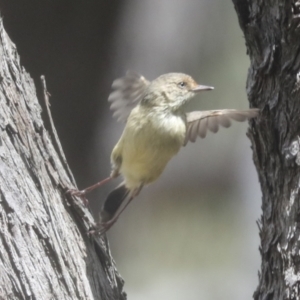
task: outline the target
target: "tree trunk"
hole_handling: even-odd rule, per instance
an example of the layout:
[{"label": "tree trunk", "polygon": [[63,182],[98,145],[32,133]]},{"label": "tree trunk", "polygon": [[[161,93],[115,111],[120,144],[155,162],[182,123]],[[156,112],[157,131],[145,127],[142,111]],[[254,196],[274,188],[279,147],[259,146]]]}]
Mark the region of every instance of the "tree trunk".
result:
[{"label": "tree trunk", "polygon": [[90,214],[80,200],[65,197],[65,191],[75,185],[62,151],[53,126],[51,128],[51,139],[43,124],[41,117],[41,108],[38,102],[33,81],[21,66],[15,47],[7,35],[0,19],[0,205],[0,299],[104,299],[126,299],[126,294],[122,292],[123,282],[116,269],[106,239],[87,235],[87,231],[94,222]]},{"label": "tree trunk", "polygon": [[252,125],[248,135],[252,141],[254,160],[258,173],[262,191],[262,215],[259,224],[261,243],[260,249],[262,260],[259,276],[259,285],[254,295],[254,299],[299,299],[300,295],[299,285],[300,279],[300,209],[299,202],[300,180],[300,58],[300,2],[293,0],[233,0],[238,15],[240,26],[244,32],[247,50],[251,63],[248,74],[247,90],[250,106],[261,108],[261,116],[255,120],[251,121]]}]

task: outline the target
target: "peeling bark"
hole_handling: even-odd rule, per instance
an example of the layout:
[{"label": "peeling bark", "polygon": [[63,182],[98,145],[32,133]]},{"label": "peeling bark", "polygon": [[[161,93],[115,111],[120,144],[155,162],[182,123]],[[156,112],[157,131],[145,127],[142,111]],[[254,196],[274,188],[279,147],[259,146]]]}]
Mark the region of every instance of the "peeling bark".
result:
[{"label": "peeling bark", "polygon": [[54,146],[41,118],[41,108],[38,102],[33,81],[20,64],[15,45],[11,41],[5,32],[1,19],[0,24],[0,299],[118,299],[126,299],[126,294],[122,292],[123,282],[117,271],[109,249],[108,243],[105,238],[89,237],[86,233],[93,223],[93,218],[79,200],[65,197],[65,190],[74,187],[74,181],[71,174],[68,170],[58,143]]},{"label": "peeling bark", "polygon": [[232,0],[238,15],[240,26],[244,33],[247,50],[251,64],[248,72],[247,87],[248,98],[251,106],[260,108],[262,112],[260,117],[252,121],[249,136],[252,143],[254,160],[258,173],[262,191],[262,215],[259,224],[261,243],[260,250],[262,259],[258,287],[254,295],[254,299],[300,299],[299,285],[300,281],[300,176],[300,1],[292,0]]}]

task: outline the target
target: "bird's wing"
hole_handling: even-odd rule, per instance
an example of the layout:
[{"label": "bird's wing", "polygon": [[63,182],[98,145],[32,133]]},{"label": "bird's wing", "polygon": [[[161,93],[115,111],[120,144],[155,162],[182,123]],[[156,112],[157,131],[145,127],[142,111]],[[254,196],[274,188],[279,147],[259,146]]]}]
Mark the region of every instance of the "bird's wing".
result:
[{"label": "bird's wing", "polygon": [[113,116],[117,118],[118,122],[119,121],[127,122],[126,121],[132,109],[140,102],[143,97],[144,93],[150,82],[143,77],[139,74],[133,71],[127,71],[126,75],[123,77],[115,80],[112,85],[113,92],[109,96],[108,101],[112,103],[110,107],[113,112]]},{"label": "bird's wing", "polygon": [[184,146],[189,142],[187,141],[195,142],[197,136],[204,138],[209,130],[215,133],[219,130],[219,125],[228,128],[231,124],[231,120],[240,122],[256,117],[259,113],[259,109],[254,108],[254,109],[243,110],[227,109],[221,110],[201,111],[197,111],[191,112],[186,114],[187,118],[187,129],[185,141]]}]

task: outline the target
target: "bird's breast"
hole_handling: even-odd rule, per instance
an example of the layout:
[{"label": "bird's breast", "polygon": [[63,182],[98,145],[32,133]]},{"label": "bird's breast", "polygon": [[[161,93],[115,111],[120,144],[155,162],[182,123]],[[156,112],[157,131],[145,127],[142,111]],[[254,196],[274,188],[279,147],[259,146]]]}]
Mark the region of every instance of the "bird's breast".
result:
[{"label": "bird's breast", "polygon": [[122,161],[121,172],[128,183],[127,185],[135,185],[137,182],[147,184],[157,179],[160,175],[169,161],[179,150],[183,144],[186,131],[186,126],[185,121],[182,117],[174,115],[154,115],[148,114],[140,118],[140,114],[138,117],[132,116],[128,121],[122,137]]}]

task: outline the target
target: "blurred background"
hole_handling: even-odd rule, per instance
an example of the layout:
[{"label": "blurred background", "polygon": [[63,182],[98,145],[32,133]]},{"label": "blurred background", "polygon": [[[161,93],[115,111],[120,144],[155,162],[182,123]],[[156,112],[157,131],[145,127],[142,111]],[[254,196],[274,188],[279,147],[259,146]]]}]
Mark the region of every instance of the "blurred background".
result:
[{"label": "blurred background", "polygon": [[[39,76],[45,74],[51,98],[52,113],[63,147],[79,188],[83,188],[106,177],[110,171],[110,152],[121,134],[124,124],[117,123],[112,117],[107,100],[112,82],[115,78],[123,76],[128,69],[135,70],[151,80],[163,73],[172,72],[184,72],[190,74],[200,83],[215,86],[215,91],[203,93],[192,101],[188,109],[248,108],[245,90],[246,76],[249,63],[242,33],[231,1],[213,0],[136,0],[119,1],[113,0],[66,1],[0,0],[0,11],[6,31],[17,46],[22,64],[35,80],[38,94],[42,100]],[[236,123],[229,129],[221,129],[218,134],[209,133],[207,137],[187,146],[172,160],[159,181],[144,189],[137,199],[132,203],[108,234],[118,269],[125,280],[125,289],[129,300],[172,299],[216,299],[251,299],[258,282],[257,275],[260,263],[258,230],[256,222],[260,215],[260,202],[261,196],[249,141],[246,135],[248,124]],[[92,211],[97,216],[105,197],[118,182],[116,181],[89,195]]]}]

